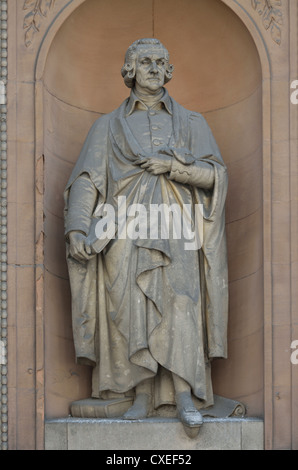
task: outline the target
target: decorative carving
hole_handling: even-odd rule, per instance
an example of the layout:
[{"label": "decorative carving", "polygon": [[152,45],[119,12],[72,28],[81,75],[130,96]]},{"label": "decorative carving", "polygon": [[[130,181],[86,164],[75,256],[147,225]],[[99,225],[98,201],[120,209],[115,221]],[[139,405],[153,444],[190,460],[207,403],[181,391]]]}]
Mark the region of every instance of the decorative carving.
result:
[{"label": "decorative carving", "polygon": [[1,169],[0,182],[1,189],[0,198],[0,230],[1,234],[0,245],[0,249],[1,253],[0,262],[1,277],[0,282],[0,345],[1,349],[0,354],[0,429],[0,450],[8,450],[8,413],[7,360],[7,189],[7,130],[6,126],[7,122],[6,90],[7,78],[7,0],[1,1],[0,18],[1,55],[0,70],[0,86],[1,90],[0,103],[0,165]]},{"label": "decorative carving", "polygon": [[277,8],[282,5],[282,0],[251,0],[252,6],[258,13],[262,18],[262,23],[266,30],[270,30],[272,38],[276,44],[281,45],[281,27],[280,27],[283,23],[283,14],[281,8]]},{"label": "decorative carving", "polygon": [[28,48],[32,44],[35,34],[40,31],[40,28],[44,18],[46,17],[54,5],[55,0],[25,0],[23,8],[25,11],[29,11],[25,14],[23,26],[26,31],[25,34],[25,44]]}]

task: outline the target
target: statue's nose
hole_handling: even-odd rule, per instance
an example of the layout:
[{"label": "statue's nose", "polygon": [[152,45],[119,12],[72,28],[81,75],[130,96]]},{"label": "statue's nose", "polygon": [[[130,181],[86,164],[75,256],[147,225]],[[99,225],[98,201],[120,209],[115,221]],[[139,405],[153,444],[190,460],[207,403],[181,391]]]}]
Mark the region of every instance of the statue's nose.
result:
[{"label": "statue's nose", "polygon": [[155,61],[154,60],[151,64],[151,71],[153,72],[157,72],[158,70],[158,69],[157,65]]}]

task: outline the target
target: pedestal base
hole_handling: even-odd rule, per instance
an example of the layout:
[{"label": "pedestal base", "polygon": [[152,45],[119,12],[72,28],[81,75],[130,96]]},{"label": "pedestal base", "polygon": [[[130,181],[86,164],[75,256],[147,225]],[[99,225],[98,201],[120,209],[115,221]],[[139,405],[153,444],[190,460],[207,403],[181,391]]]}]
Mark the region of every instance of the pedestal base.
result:
[{"label": "pedestal base", "polygon": [[[70,406],[71,416],[77,418],[120,418],[133,404],[133,397],[123,397],[121,398],[115,398],[106,400],[93,398],[82,399],[72,402]],[[214,418],[245,417],[245,408],[243,404],[237,401],[214,395],[214,404],[211,406],[205,409],[200,406],[200,401],[193,397],[194,403],[200,411],[203,417]],[[165,405],[160,407],[152,412],[148,417],[173,418],[177,418],[176,406]]]},{"label": "pedestal base", "polygon": [[236,418],[218,419],[206,418],[198,436],[193,440],[185,434],[182,423],[178,419],[155,418],[149,418],[145,420],[129,421],[118,419],[96,419],[68,418],[47,420],[45,426],[45,450],[158,450],[263,450],[263,420],[255,418]]}]

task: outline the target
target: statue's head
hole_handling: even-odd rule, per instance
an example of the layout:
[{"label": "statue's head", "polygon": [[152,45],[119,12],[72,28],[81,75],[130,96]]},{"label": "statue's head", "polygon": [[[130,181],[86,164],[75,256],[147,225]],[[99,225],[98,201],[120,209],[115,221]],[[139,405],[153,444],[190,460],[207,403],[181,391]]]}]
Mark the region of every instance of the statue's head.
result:
[{"label": "statue's head", "polygon": [[[125,56],[125,63],[121,70],[121,73],[124,79],[125,84],[130,88],[134,87],[136,80],[140,83],[144,79],[148,78],[151,74],[151,83],[150,85],[152,88],[162,86],[171,80],[174,67],[169,62],[169,54],[167,50],[159,40],[154,38],[146,38],[137,40],[129,46]],[[153,78],[155,75],[155,81]]]}]

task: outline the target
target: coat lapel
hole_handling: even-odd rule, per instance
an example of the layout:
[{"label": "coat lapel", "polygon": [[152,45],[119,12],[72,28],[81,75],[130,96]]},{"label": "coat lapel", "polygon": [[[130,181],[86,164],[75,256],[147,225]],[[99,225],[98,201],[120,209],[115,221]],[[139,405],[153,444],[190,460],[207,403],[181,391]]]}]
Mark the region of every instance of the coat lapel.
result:
[{"label": "coat lapel", "polygon": [[120,106],[116,115],[111,119],[110,124],[110,129],[111,137],[113,144],[117,146],[126,159],[132,162],[139,158],[139,155],[146,156],[146,154],[134,136],[132,132],[129,127],[125,118],[125,112],[127,100]]},{"label": "coat lapel", "polygon": [[[128,100],[125,100],[119,108],[117,112],[110,122],[110,132],[113,144],[117,146],[123,155],[132,162],[136,160],[140,155],[144,157],[149,156],[140,145],[136,139],[127,123],[125,116],[125,112]],[[173,133],[170,142],[170,146],[173,147],[180,148],[187,147],[188,143],[188,113],[171,97],[173,114]]]}]

